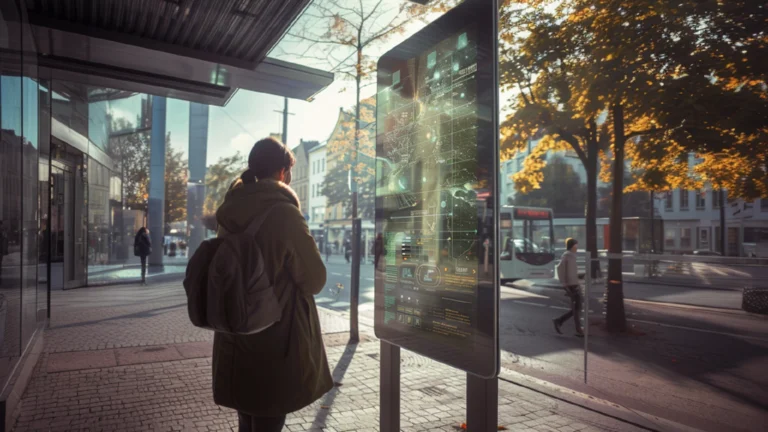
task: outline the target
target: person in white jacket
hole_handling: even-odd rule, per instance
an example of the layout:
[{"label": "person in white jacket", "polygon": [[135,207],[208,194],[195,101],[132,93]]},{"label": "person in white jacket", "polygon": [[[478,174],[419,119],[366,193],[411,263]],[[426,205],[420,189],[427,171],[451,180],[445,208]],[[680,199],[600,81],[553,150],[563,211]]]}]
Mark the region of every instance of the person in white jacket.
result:
[{"label": "person in white jacket", "polygon": [[571,300],[571,309],[560,317],[553,319],[554,327],[557,333],[562,334],[561,327],[564,322],[573,317],[576,329],[576,337],[583,337],[583,331],[581,327],[580,316],[582,301],[579,287],[580,283],[578,274],[576,254],[578,243],[575,239],[569,238],[566,241],[566,249],[557,268],[558,277],[567,294]]}]

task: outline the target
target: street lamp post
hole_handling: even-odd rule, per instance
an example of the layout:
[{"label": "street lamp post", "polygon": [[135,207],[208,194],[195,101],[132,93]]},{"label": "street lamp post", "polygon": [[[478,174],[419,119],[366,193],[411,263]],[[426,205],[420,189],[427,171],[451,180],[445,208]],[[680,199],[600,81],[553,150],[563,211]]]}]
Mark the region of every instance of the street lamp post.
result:
[{"label": "street lamp post", "polygon": [[720,251],[722,256],[726,256],[726,227],[725,204],[725,196],[724,189],[720,188],[718,194],[719,192],[719,198],[720,204],[719,208],[720,214]]}]

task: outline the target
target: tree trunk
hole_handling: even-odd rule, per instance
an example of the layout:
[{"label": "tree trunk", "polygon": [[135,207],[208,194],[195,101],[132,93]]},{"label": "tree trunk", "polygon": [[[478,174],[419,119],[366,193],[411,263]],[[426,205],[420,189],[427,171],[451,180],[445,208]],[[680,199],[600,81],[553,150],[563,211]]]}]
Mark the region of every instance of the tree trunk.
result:
[{"label": "tree trunk", "polygon": [[608,281],[606,287],[606,322],[607,330],[611,332],[622,332],[626,330],[626,320],[623,299],[622,258],[622,224],[623,218],[622,209],[623,205],[624,149],[626,139],[624,130],[623,107],[617,103],[611,106],[613,122],[614,142],[614,158],[612,196],[610,219],[610,235]]},{"label": "tree trunk", "polygon": [[587,178],[587,198],[586,213],[585,217],[586,221],[586,249],[589,253],[592,260],[592,264],[587,266],[591,271],[591,276],[593,279],[600,276],[600,262],[595,260],[598,258],[597,245],[597,225],[596,221],[597,205],[597,188],[598,166],[598,144],[596,135],[592,135],[587,141],[587,164],[586,168]]},{"label": "tree trunk", "polygon": [[[361,225],[357,223],[358,211],[358,186],[354,177],[354,171],[356,167],[358,159],[360,124],[360,105],[362,62],[363,58],[362,47],[358,45],[357,56],[356,81],[356,99],[354,123],[354,144],[350,174],[350,182],[352,206],[352,233],[353,237],[352,242],[351,284],[350,295],[350,341],[355,343],[359,341],[358,307],[359,301],[360,279],[360,254],[359,250],[361,233]],[[358,33],[358,40],[360,40],[361,34],[361,29]]]}]

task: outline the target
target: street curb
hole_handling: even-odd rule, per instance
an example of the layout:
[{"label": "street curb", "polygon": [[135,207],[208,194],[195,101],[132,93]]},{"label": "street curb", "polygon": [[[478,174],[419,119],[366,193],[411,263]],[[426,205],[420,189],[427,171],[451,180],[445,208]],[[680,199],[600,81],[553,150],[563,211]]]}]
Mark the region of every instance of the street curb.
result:
[{"label": "street curb", "polygon": [[[137,285],[141,283],[140,277],[137,279],[127,279],[89,283],[87,285],[79,287],[66,289],[61,289],[64,291],[68,291],[80,289],[94,288],[114,286],[125,285]],[[180,272],[178,273],[160,274],[153,276],[149,276],[147,279],[147,284],[158,282],[162,283],[165,282],[169,282],[179,280],[183,280],[186,273]]]},{"label": "street curb", "polygon": [[[688,427],[673,421],[658,417],[639,411],[634,411],[612,402],[540,379],[512,370],[502,366],[499,379],[509,383],[587,410],[646,430],[653,431],[693,432],[699,430]],[[502,375],[512,376],[507,378]]]},{"label": "street curb", "polygon": [[624,279],[623,282],[627,282],[632,283],[648,285],[657,285],[672,286],[688,288],[708,289],[712,290],[721,291],[733,291],[738,292],[742,290],[741,288],[728,288],[717,286],[705,286],[688,283],[680,283],[660,281],[655,280],[651,281],[646,278],[640,278],[638,279]]},{"label": "street curb", "polygon": [[762,316],[758,314],[751,314],[740,309],[701,306],[682,303],[674,303],[651,301],[645,300],[629,299],[625,298],[624,301],[627,302],[636,303],[646,305],[653,305],[672,308],[695,310],[706,312],[711,312],[743,316]]},{"label": "street curb", "polygon": [[[696,309],[706,311],[724,313],[738,315],[752,315],[740,309],[724,308],[709,306],[705,306],[682,303],[675,303],[647,300],[631,299],[624,297],[625,302],[634,302],[643,304],[654,305],[665,307],[674,307],[684,309]],[[558,286],[546,284],[535,283],[531,286],[546,289],[558,290],[562,289],[558,284]],[[527,287],[512,284],[510,287],[516,289],[523,290],[527,290]],[[733,290],[717,290],[720,291],[735,291]],[[624,281],[626,282],[637,283],[630,281]],[[680,286],[678,285],[668,285],[671,286]],[[702,288],[706,290],[710,288]]]}]

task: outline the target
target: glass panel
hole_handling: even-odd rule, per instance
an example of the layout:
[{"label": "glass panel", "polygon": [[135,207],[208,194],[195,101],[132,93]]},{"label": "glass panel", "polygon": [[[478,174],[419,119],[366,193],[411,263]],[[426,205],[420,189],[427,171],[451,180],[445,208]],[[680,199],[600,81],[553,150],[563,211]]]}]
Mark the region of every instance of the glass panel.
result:
[{"label": "glass panel", "polygon": [[[578,271],[593,280],[586,296],[590,307],[586,386],[573,352],[583,350],[581,341],[560,337],[551,326],[549,308],[534,306],[527,312],[525,302],[551,306],[564,295],[556,280],[526,279],[501,289],[520,303],[506,315],[502,299],[502,330],[522,341],[530,333],[529,349],[515,358],[518,369],[622,406],[655,422],[670,418],[692,429],[714,431],[731,429],[735,423],[746,430],[761,430],[766,414],[764,400],[768,399],[768,377],[761,367],[768,362],[768,329],[764,304],[768,294],[768,243],[762,234],[768,227],[768,212],[762,212],[756,200],[768,200],[765,127],[765,76],[757,70],[764,59],[749,53],[761,51],[765,28],[763,6],[747,2],[707,3],[684,1],[659,9],[660,2],[612,2],[549,0],[531,3],[503,2],[501,14],[502,151],[507,164],[524,157],[512,174],[514,202],[526,199],[552,203],[557,239],[572,235],[568,226],[586,226],[579,244],[597,255],[601,272],[580,263]],[[567,181],[556,159],[576,152],[573,181]],[[581,214],[571,216],[557,210],[565,205],[579,207]],[[589,245],[595,232],[603,237],[602,247]],[[706,130],[687,127],[707,118]],[[754,122],[744,107],[761,119]]]},{"label": "glass panel", "polygon": [[49,269],[51,229],[50,185],[49,180],[50,172],[50,135],[51,131],[50,124],[50,83],[46,80],[39,80],[39,132],[38,197],[39,232],[38,251],[38,290],[37,299],[38,321],[44,320],[47,316],[48,275]]},{"label": "glass panel", "polygon": [[21,190],[22,185],[21,164],[21,157],[23,145],[23,121],[22,100],[24,91],[22,75],[21,40],[21,29],[19,25],[19,17],[8,15],[15,12],[15,7],[0,8],[0,41],[3,52],[0,68],[0,339],[0,383],[4,383],[19,357],[21,350],[21,256],[21,235],[22,227]]},{"label": "glass panel", "polygon": [[37,80],[37,65],[33,62],[27,62],[33,55],[36,62],[36,55],[34,50],[30,50],[30,46],[26,44],[26,49],[24,54],[25,64],[24,71],[25,75],[22,82],[23,88],[23,130],[24,136],[22,152],[22,217],[21,248],[22,282],[22,348],[26,347],[35,331],[37,322],[37,293],[39,226],[39,205],[38,201],[39,177],[38,149],[39,145],[39,92]]}]

